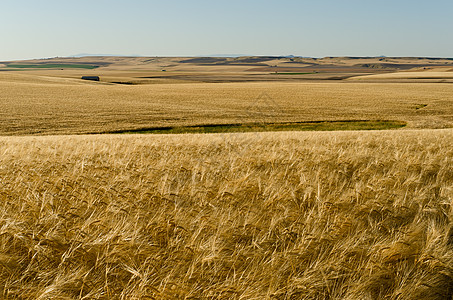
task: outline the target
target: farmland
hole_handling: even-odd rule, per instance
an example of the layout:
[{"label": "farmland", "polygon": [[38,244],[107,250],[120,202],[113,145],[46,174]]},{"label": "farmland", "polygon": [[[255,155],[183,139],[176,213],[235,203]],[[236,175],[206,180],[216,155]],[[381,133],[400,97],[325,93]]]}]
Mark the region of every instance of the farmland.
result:
[{"label": "farmland", "polygon": [[[0,63],[0,286],[0,298],[11,299],[450,299],[453,294],[453,83],[451,59],[405,58],[311,58],[251,57],[229,58],[86,57],[7,62]],[[67,68],[10,68],[14,65],[30,66],[39,64],[100,66],[94,69]],[[82,76],[100,76],[100,82],[80,80]]]},{"label": "farmland", "polygon": [[[24,62],[8,62],[3,64],[29,65],[52,64],[68,65],[99,66],[95,69],[20,69],[13,71],[6,67],[0,68],[0,135],[14,135],[79,134],[113,132],[142,131],[147,128],[166,127],[191,127],[211,125],[242,125],[309,122],[356,121],[380,121],[405,122],[408,128],[451,128],[453,124],[453,109],[451,98],[453,90],[450,60],[442,61],[416,60],[417,64],[407,59],[394,60],[394,69],[389,68],[391,59],[381,68],[376,68],[371,58],[355,59],[334,59],[293,61],[276,58],[244,58],[240,60],[213,58],[108,58],[95,57],[76,59],[55,59]],[[81,80],[81,76],[100,76],[101,82],[95,83]],[[269,68],[277,70],[278,74],[268,73]],[[287,68],[298,72],[282,73]],[[316,73],[298,71],[317,69]]]},{"label": "farmland", "polygon": [[6,67],[7,68],[30,69],[42,69],[69,68],[90,69],[94,69],[98,67],[98,66],[82,64],[7,64]]},{"label": "farmland", "polygon": [[5,298],[51,299],[144,299],[212,298],[253,299],[261,298],[276,299],[348,299],[396,297],[407,299],[444,299],[451,297],[452,261],[451,205],[453,196],[453,135],[451,130],[407,130],[372,132],[311,132],[192,135],[12,137],[0,137],[1,169],[1,281]]}]

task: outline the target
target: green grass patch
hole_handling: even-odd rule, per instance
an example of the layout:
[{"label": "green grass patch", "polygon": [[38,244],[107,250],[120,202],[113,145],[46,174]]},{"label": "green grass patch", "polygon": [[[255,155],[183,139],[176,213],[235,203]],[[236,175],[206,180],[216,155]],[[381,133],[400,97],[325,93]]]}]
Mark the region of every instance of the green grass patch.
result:
[{"label": "green grass patch", "polygon": [[327,131],[360,130],[384,130],[397,129],[407,126],[406,122],[398,121],[378,120],[374,121],[366,120],[360,120],[358,121],[350,120],[344,121],[327,121],[305,122],[283,123],[269,123],[237,124],[216,124],[206,125],[186,126],[164,127],[144,128],[138,129],[113,131],[104,133],[123,134],[176,134],[199,133],[224,133],[247,132],[262,132],[285,131]]},{"label": "green grass patch", "polygon": [[81,64],[52,64],[48,63],[50,64],[7,64],[7,68],[25,69],[29,68],[36,69],[48,69],[52,68],[52,69],[56,68],[61,69],[67,68],[86,69],[94,69],[100,67],[95,65]]},{"label": "green grass patch", "polygon": [[301,73],[293,72],[279,72],[275,73],[271,73],[271,74],[282,75],[302,75],[313,74],[317,74],[314,72]]}]

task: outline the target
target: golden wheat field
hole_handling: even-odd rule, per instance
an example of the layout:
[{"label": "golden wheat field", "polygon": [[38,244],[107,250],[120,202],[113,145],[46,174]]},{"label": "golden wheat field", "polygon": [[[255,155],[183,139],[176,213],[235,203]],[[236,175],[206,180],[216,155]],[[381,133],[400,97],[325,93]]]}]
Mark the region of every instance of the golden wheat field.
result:
[{"label": "golden wheat field", "polygon": [[[0,76],[0,299],[287,299],[453,299],[453,93],[451,59],[405,58],[301,58],[263,57],[213,58],[88,57],[10,62],[1,62]],[[341,131],[337,129],[389,129],[403,127],[397,130]],[[214,129],[228,129],[224,133],[192,134]],[[80,80],[85,75],[100,76],[100,81]],[[235,131],[267,131],[272,129],[296,131],[231,133]],[[173,132],[181,134],[126,134]],[[338,130],[330,132],[296,130]]]},{"label": "golden wheat field", "polygon": [[0,278],[2,298],[7,299],[452,299],[453,283],[453,129],[357,132],[319,132],[253,133],[198,135],[117,135],[89,136],[0,137]]},{"label": "golden wheat field", "polygon": [[101,133],[110,131],[133,130],[156,126],[172,126],[266,122],[328,121],[337,120],[392,120],[408,122],[408,128],[453,128],[453,105],[450,98],[453,93],[453,85],[440,83],[375,83],[350,81],[300,82],[168,83],[129,85],[118,85],[103,83],[94,83],[71,78],[54,77],[7,72],[0,73],[0,135]]},{"label": "golden wheat field", "polygon": [[[370,121],[387,120],[407,123],[407,128],[453,128],[452,83],[452,59],[417,58],[329,57],[320,59],[306,58],[264,57],[239,57],[235,58],[205,57],[186,58],[180,57],[84,57],[79,58],[57,58],[25,61],[3,62],[0,68],[0,135],[20,135],[77,134],[139,131],[148,128],[171,126],[195,126],[223,124],[227,125],[259,123],[354,121]],[[100,76],[100,82],[80,80],[84,76]]]}]

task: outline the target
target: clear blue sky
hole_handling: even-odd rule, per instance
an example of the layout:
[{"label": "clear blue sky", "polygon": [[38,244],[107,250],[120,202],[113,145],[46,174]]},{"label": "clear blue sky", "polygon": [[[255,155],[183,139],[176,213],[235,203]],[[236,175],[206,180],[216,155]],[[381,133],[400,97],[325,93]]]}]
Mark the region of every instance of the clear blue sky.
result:
[{"label": "clear blue sky", "polygon": [[185,56],[223,54],[280,55],[295,55],[321,57],[326,56],[422,56],[453,57],[453,0],[410,1],[406,0],[231,0],[226,1],[200,0],[161,0],[80,0],[76,1],[54,0],[0,0],[0,60],[66,56],[82,53],[161,56]]}]

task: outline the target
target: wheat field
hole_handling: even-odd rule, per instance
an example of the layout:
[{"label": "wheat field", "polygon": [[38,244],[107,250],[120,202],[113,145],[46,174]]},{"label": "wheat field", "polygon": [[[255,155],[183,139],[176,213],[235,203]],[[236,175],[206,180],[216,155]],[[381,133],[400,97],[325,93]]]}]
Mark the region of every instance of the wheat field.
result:
[{"label": "wheat field", "polygon": [[79,79],[26,74],[18,72],[0,72],[0,135],[20,135],[77,134],[100,133],[160,126],[186,126],[191,125],[253,123],[348,120],[391,120],[407,122],[409,128],[453,128],[453,108],[451,100],[453,85],[438,83],[383,83],[331,81],[321,82],[252,82],[228,83],[167,83],[132,85],[119,85],[87,82]]},{"label": "wheat field", "polygon": [[451,299],[453,294],[453,207],[453,129],[371,132],[312,132],[163,135],[48,136],[44,137],[0,137],[0,292],[3,299]]},{"label": "wheat field", "polygon": [[[145,58],[94,57],[78,59],[70,58],[5,63],[0,72],[0,294],[2,299],[444,299],[453,299],[453,121],[451,60],[403,58],[348,58],[300,59],[255,57],[235,58]],[[196,132],[205,125],[238,130],[269,130],[273,127],[300,130],[295,124],[312,121],[325,125],[306,128],[360,128],[352,126],[371,121],[390,129],[388,122],[405,128],[391,131],[269,132],[194,134],[123,134],[152,132],[153,127],[166,132]],[[82,75],[101,75],[100,83],[81,80]]]}]

